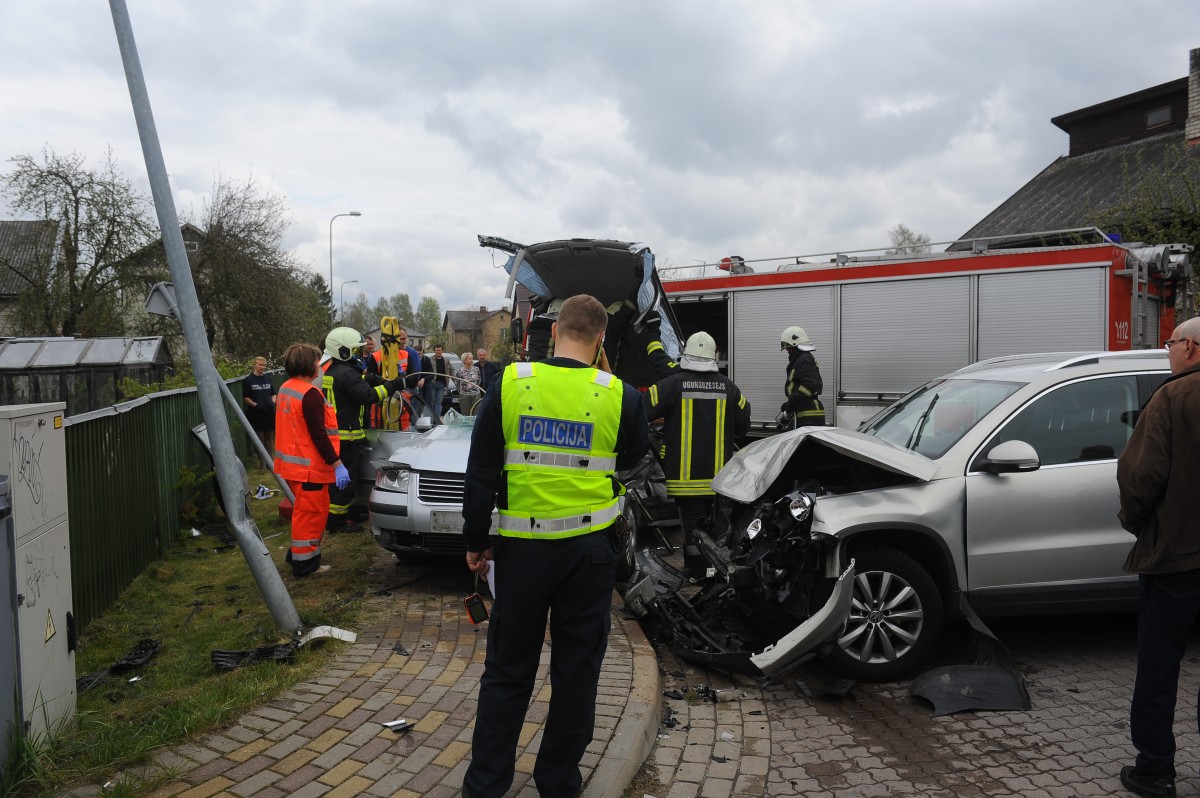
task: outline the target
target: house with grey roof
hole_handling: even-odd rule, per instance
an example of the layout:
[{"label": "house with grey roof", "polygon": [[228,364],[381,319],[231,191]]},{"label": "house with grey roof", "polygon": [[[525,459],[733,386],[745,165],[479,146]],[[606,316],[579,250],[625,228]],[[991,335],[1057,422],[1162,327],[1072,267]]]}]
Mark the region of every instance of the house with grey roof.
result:
[{"label": "house with grey roof", "polygon": [[[1068,153],[1058,158],[964,234],[955,248],[970,247],[968,240],[1086,227],[1106,218],[1107,233],[1121,233],[1121,211],[1134,198],[1144,199],[1169,214],[1179,204],[1177,200],[1200,187],[1200,126],[1200,47],[1190,51],[1188,76],[1054,117],[1051,122],[1069,135]],[[1061,243],[1050,236],[987,243],[1014,246]],[[1200,206],[1193,195],[1191,212],[1200,214]]]},{"label": "house with grey roof", "polygon": [[39,220],[29,221],[5,220],[0,222],[0,337],[11,336],[20,332],[13,329],[12,312],[18,297],[30,282],[44,283],[44,278],[52,269],[59,256],[60,240],[59,231],[61,223],[50,220]]}]

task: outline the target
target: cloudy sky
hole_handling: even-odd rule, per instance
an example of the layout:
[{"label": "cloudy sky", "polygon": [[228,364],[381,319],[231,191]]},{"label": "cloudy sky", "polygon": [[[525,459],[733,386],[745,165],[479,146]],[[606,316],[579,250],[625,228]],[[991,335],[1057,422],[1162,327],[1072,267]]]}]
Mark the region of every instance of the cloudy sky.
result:
[{"label": "cloudy sky", "polygon": [[[254,179],[288,198],[293,219],[289,243],[302,263],[328,276],[332,215],[356,209],[364,215],[333,222],[334,296],[345,280],[348,303],[360,289],[371,299],[399,291],[438,298],[444,309],[504,306],[501,261],[475,243],[478,232],[527,243],[573,236],[648,242],[662,265],[683,266],[737,253],[749,259],[881,246],[897,222],[944,242],[959,235],[1067,149],[1067,137],[1049,118],[1187,75],[1189,48],[1200,46],[1200,4],[1191,0],[842,0],[657,0],[582,2],[567,0],[127,0],[179,214],[198,214],[215,178]],[[0,160],[49,147],[99,163],[110,145],[118,165],[149,191],[108,4],[100,0],[0,0]]]}]

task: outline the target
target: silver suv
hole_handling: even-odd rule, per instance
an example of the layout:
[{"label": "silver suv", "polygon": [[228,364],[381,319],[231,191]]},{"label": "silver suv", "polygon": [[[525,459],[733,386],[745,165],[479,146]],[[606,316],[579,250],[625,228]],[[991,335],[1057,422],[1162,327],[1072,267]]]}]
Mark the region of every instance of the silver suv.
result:
[{"label": "silver suv", "polygon": [[[911,674],[936,648],[946,616],[960,613],[960,597],[980,615],[1090,612],[1134,607],[1137,581],[1120,569],[1133,540],[1119,525],[1115,461],[1128,440],[1140,409],[1170,370],[1162,351],[1015,355],[979,362],[922,386],[864,423],[859,431],[810,427],[761,440],[739,451],[712,483],[730,502],[712,548],[717,575],[737,587],[740,562],[753,563],[773,554],[739,557],[737,546],[753,552],[772,524],[771,503],[812,522],[803,552],[762,571],[773,582],[772,595],[803,623],[776,645],[773,656],[795,662],[806,652],[822,653],[838,671],[855,678],[886,681]],[[837,611],[835,624],[812,622],[850,590],[849,612]],[[662,590],[656,598],[646,594],[650,614],[663,607]],[[701,641],[699,656],[726,654]],[[712,630],[681,630],[695,642]],[[811,512],[796,502],[802,492],[811,499]],[[741,616],[767,617],[753,606]]]}]

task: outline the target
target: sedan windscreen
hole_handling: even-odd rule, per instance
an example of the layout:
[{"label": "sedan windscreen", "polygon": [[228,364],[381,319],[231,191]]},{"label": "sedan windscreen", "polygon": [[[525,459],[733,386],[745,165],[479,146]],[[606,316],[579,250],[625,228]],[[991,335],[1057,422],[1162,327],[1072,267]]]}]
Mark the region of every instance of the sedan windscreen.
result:
[{"label": "sedan windscreen", "polygon": [[910,394],[867,423],[861,431],[933,459],[941,457],[969,430],[1001,402],[1021,387],[1022,383],[963,379],[949,379],[931,382]]}]

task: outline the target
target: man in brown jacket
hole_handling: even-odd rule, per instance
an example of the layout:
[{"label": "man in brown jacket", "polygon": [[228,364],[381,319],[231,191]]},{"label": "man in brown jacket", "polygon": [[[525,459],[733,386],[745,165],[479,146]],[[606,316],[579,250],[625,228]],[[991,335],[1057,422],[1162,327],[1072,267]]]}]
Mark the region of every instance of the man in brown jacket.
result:
[{"label": "man in brown jacket", "polygon": [[1121,768],[1121,784],[1138,795],[1167,798],[1175,796],[1175,739],[1172,729],[1181,661],[1194,623],[1200,611],[1200,524],[1196,520],[1196,490],[1200,483],[1200,316],[1181,323],[1166,343],[1172,376],[1159,387],[1141,413],[1131,437],[1118,462],[1117,478],[1120,494],[1120,522],[1137,538],[1123,568],[1139,575],[1139,623],[1136,676],[1131,707],[1131,739],[1138,753],[1134,765]]}]

